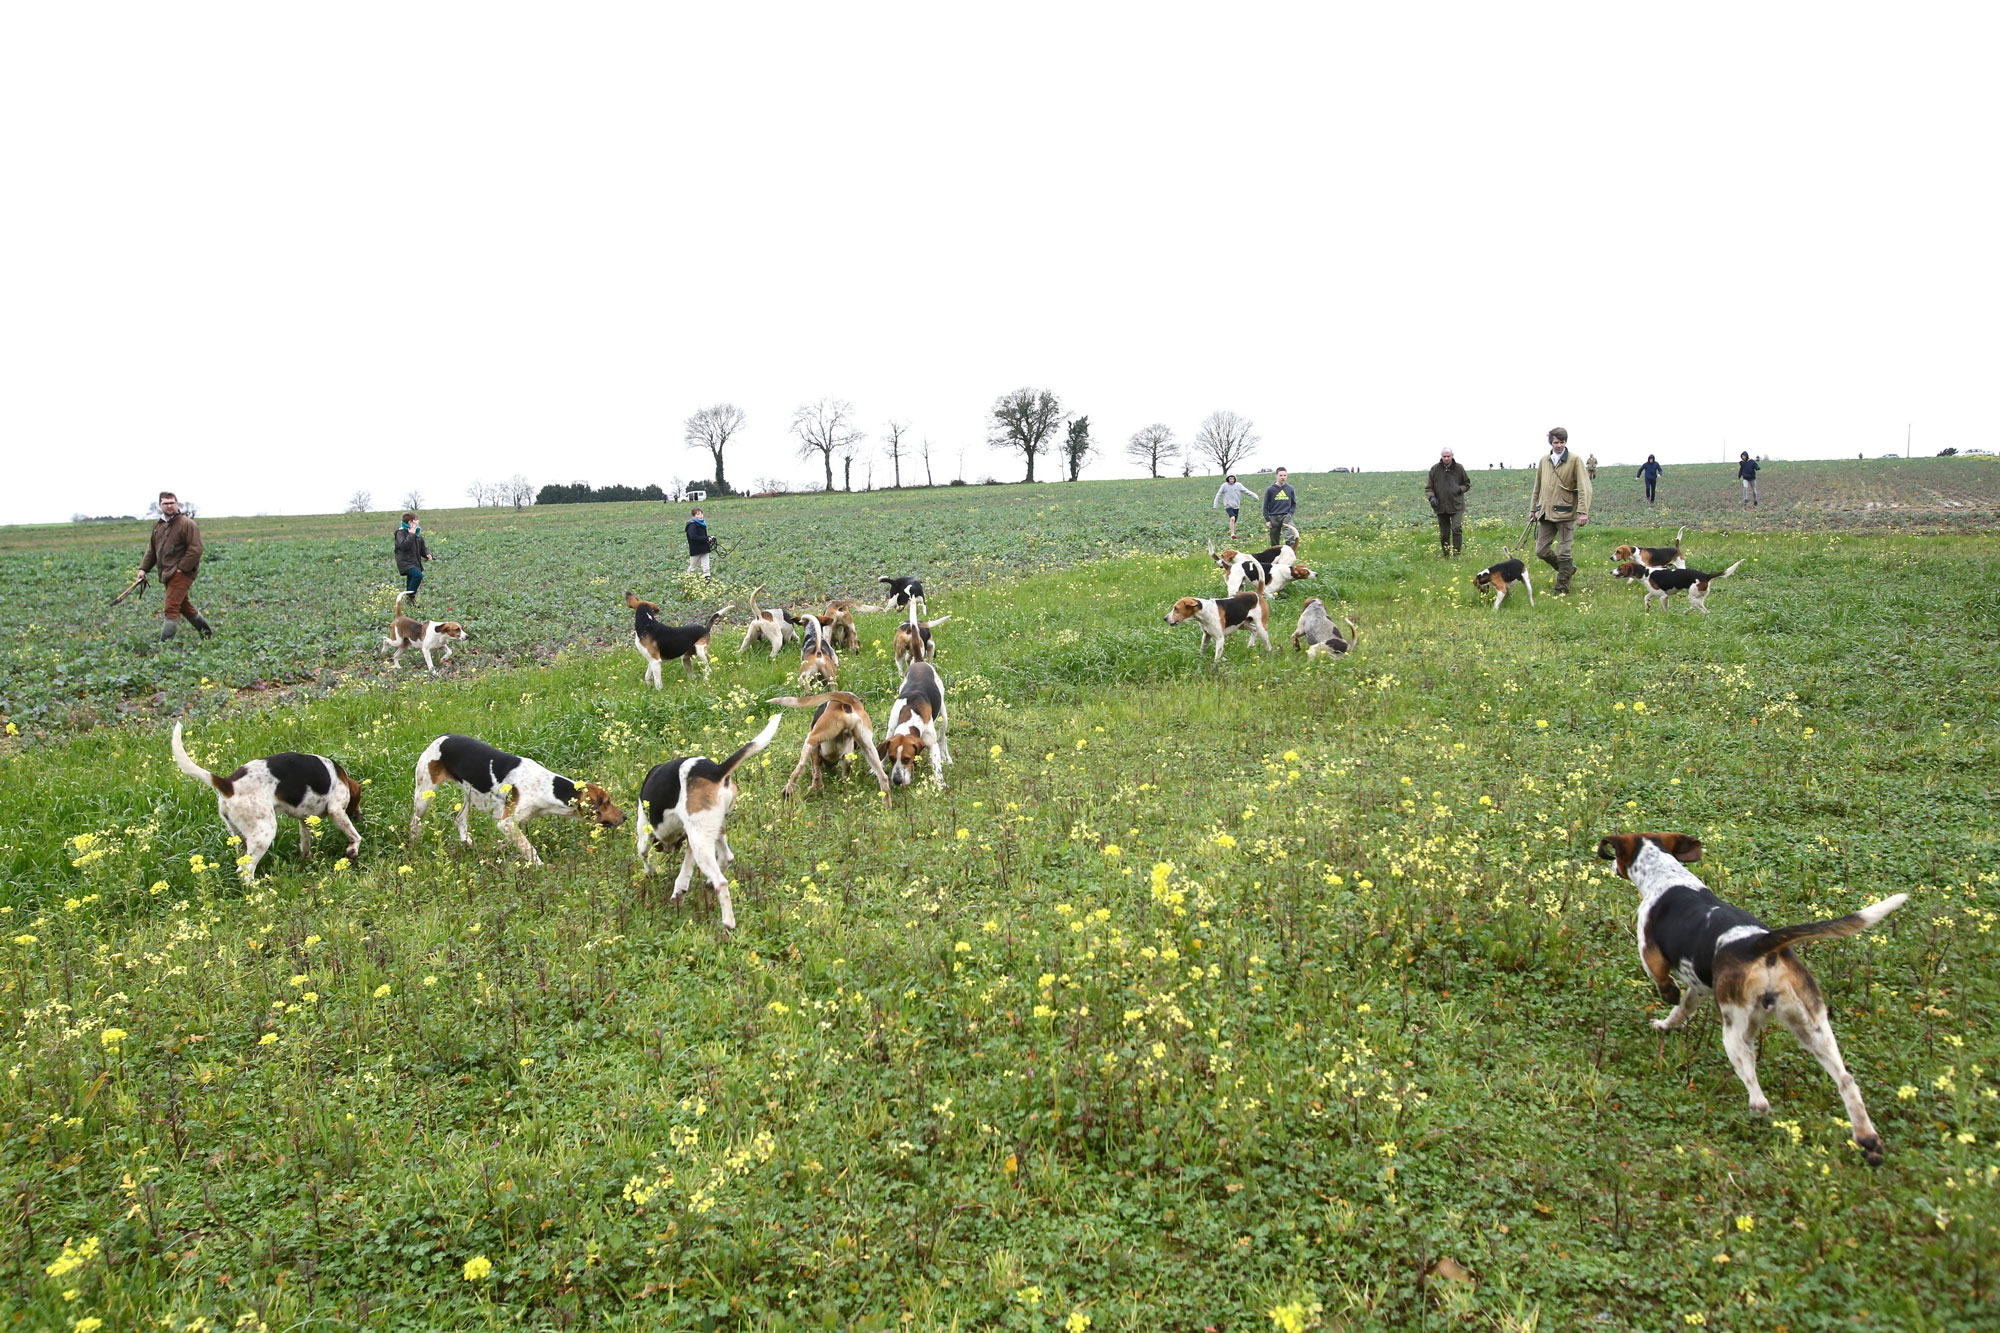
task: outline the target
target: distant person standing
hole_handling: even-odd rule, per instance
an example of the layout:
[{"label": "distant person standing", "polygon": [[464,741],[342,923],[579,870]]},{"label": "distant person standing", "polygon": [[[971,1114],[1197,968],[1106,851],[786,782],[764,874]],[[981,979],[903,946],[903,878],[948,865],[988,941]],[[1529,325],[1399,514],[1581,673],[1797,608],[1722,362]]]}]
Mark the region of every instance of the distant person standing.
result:
[{"label": "distant person standing", "polygon": [[1441,451],[1440,461],[1428,470],[1424,496],[1437,517],[1442,557],[1448,558],[1462,553],[1462,518],[1465,507],[1465,497],[1472,485],[1466,470],[1456,461],[1452,450],[1448,448]]},{"label": "distant person standing", "polygon": [[1230,527],[1229,535],[1232,540],[1236,537],[1236,529],[1240,510],[1244,498],[1251,493],[1249,488],[1239,485],[1236,474],[1229,474],[1217,493],[1211,508],[1223,507],[1227,515]]},{"label": "distant person standing", "polygon": [[203,551],[202,538],[192,517],[183,513],[173,492],[162,491],[157,499],[161,518],[156,522],[139,573],[142,584],[146,576],[157,568],[166,594],[160,640],[170,640],[177,635],[183,615],[203,638],[212,636],[212,628],[188,599],[191,586],[198,573]]},{"label": "distant person standing", "polygon": [[1288,470],[1282,466],[1275,470],[1274,482],[1263,494],[1263,516],[1268,528],[1270,544],[1276,546],[1284,543],[1284,528],[1291,523],[1296,511],[1297,499],[1295,491],[1288,481]]},{"label": "distant person standing", "polygon": [[1664,469],[1658,463],[1654,454],[1650,454],[1636,475],[1643,480],[1648,504],[1654,504],[1657,481]]},{"label": "distant person standing", "polygon": [[1741,502],[1755,507],[1758,503],[1757,478],[1759,464],[1751,458],[1747,451],[1741,451],[1739,460],[1738,475],[1742,485],[1743,498]]},{"label": "distant person standing", "polygon": [[1598,466],[1598,460],[1593,452],[1585,458],[1585,466],[1589,479],[1594,482]]},{"label": "distant person standing", "polygon": [[1557,578],[1553,593],[1566,596],[1575,571],[1571,553],[1575,527],[1588,523],[1588,513],[1592,500],[1592,484],[1584,466],[1569,449],[1566,428],[1556,427],[1547,434],[1549,449],[1539,464],[1528,517],[1538,522],[1536,555],[1556,570]]},{"label": "distant person standing", "polygon": [[699,506],[692,510],[690,521],[685,526],[689,556],[687,573],[692,574],[699,572],[704,578],[712,578],[711,567],[711,555],[713,543],[707,528],[703,511]]},{"label": "distant person standing", "polygon": [[414,604],[424,576],[424,564],[433,558],[421,534],[421,524],[415,512],[405,512],[393,540],[394,549],[393,558],[397,573],[403,577],[410,602]]}]

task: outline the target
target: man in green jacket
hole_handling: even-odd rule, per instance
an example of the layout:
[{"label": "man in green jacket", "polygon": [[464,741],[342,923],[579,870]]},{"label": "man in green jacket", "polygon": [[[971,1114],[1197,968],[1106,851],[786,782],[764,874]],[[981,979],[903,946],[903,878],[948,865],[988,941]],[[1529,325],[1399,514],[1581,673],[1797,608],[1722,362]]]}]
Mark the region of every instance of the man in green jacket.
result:
[{"label": "man in green jacket", "polygon": [[1452,450],[1446,447],[1441,454],[1440,461],[1429,469],[1425,487],[1425,497],[1437,517],[1442,556],[1448,558],[1462,553],[1462,518],[1465,507],[1465,497],[1472,484],[1466,470],[1456,461]]},{"label": "man in green jacket", "polygon": [[1587,523],[1592,500],[1592,483],[1583,463],[1569,449],[1566,428],[1557,427],[1548,432],[1549,453],[1540,461],[1528,516],[1537,522],[1536,555],[1556,570],[1555,595],[1566,595],[1576,568],[1571,557],[1574,529]]}]

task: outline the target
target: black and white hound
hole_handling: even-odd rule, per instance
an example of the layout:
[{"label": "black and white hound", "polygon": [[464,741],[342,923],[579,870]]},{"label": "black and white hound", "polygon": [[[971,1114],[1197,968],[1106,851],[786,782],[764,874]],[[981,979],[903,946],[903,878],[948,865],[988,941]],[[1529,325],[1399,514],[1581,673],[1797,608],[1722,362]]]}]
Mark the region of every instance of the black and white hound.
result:
[{"label": "black and white hound", "polygon": [[602,827],[616,827],[625,817],[599,784],[574,782],[535,761],[507,753],[474,738],[449,733],[434,740],[416,761],[410,838],[417,839],[427,806],[435,803],[433,792],[453,782],[462,790],[457,822],[460,840],[470,846],[469,813],[474,806],[493,817],[497,826],[532,864],[541,864],[541,859],[519,826],[538,816],[555,814],[591,819]]},{"label": "black and white hound", "polygon": [[1603,837],[1597,851],[1641,892],[1636,934],[1642,964],[1662,999],[1676,1007],[1651,1025],[1663,1032],[1681,1027],[1711,993],[1722,1016],[1724,1049],[1757,1114],[1770,1110],[1757,1076],[1758,1047],[1764,1028],[1774,1016],[1822,1066],[1835,1083],[1850,1118],[1854,1138],[1871,1165],[1880,1163],[1884,1152],[1857,1085],[1843,1062],[1818,985],[1791,946],[1861,933],[1904,904],[1908,895],[1899,893],[1843,917],[1773,929],[1751,913],[1719,899],[1687,866],[1701,859],[1701,841],[1678,833],[1625,833]]},{"label": "black and white hound", "polygon": [[916,577],[881,576],[878,581],[888,586],[888,608],[914,608],[919,615],[927,614],[927,603],[922,582]]},{"label": "black and white hound", "polygon": [[453,641],[465,641],[468,637],[460,622],[419,620],[401,614],[402,599],[413,594],[404,591],[398,593],[396,600],[397,611],[392,620],[391,633],[381,641],[390,651],[392,667],[400,669],[400,654],[406,649],[414,647],[420,649],[430,673],[438,673],[432,654],[442,646],[444,660],[451,658]]},{"label": "black and white hound", "polygon": [[1656,596],[1665,611],[1673,592],[1683,591],[1687,593],[1690,611],[1698,610],[1707,615],[1706,600],[1711,584],[1734,573],[1744,561],[1740,559],[1719,573],[1711,573],[1685,568],[1648,568],[1635,561],[1622,562],[1615,571],[1615,576],[1640,582],[1646,587],[1644,609],[1649,611]]},{"label": "black and white hound", "polygon": [[675,882],[671,901],[678,903],[687,893],[694,871],[699,867],[716,895],[723,929],[734,930],[736,922],[725,870],[734,858],[726,836],[726,821],[738,792],[733,773],[741,764],[767,747],[781,724],[781,715],[773,715],[760,733],[719,764],[704,756],[677,758],[652,767],[641,786],[637,854],[644,874],[655,874],[654,852],[682,841],[687,853]]},{"label": "black and white hound", "polygon": [[817,616],[810,613],[795,616],[787,611],[784,615],[798,630],[801,655],[798,679],[802,686],[817,680],[830,688],[836,683],[839,665],[838,655],[826,630]]},{"label": "black and white hound", "polygon": [[1520,559],[1510,559],[1487,567],[1473,576],[1474,584],[1483,591],[1495,591],[1494,610],[1497,612],[1513,586],[1518,584],[1526,590],[1531,607],[1535,604],[1532,585],[1525,563]]},{"label": "black and white hound", "polygon": [[937,789],[944,789],[943,766],[953,762],[949,753],[947,735],[949,724],[942,679],[935,667],[926,661],[912,662],[888,717],[888,733],[880,748],[880,757],[888,762],[889,781],[895,786],[906,786],[913,780],[915,760],[928,749],[931,754],[931,774]]},{"label": "black and white hound", "polygon": [[1247,587],[1260,587],[1269,596],[1275,596],[1293,581],[1317,578],[1312,570],[1297,561],[1297,549],[1292,543],[1287,543],[1257,552],[1240,552],[1230,547],[1217,552],[1210,543],[1209,554],[1225,572],[1225,595],[1235,596]]},{"label": "black and white hound", "polygon": [[1253,640],[1261,640],[1268,651],[1275,651],[1267,630],[1269,606],[1262,592],[1255,590],[1220,599],[1186,597],[1179,599],[1167,613],[1166,623],[1171,626],[1190,620],[1196,621],[1202,629],[1202,647],[1213,638],[1215,661],[1221,661],[1226,635],[1240,631]]},{"label": "black and white hound", "polygon": [[217,794],[218,810],[223,822],[243,843],[245,860],[238,869],[244,882],[253,882],[259,863],[275,839],[279,814],[299,821],[301,860],[310,857],[311,835],[307,820],[317,815],[331,820],[348,838],[347,857],[358,856],[360,836],[352,821],[359,811],[362,786],[334,761],[321,755],[285,752],[250,761],[223,778],[203,768],[184,750],[181,722],[174,723],[170,746],[176,765],[185,774],[212,787]]},{"label": "black and white hound", "polygon": [[656,690],[662,688],[661,669],[663,661],[682,659],[686,675],[692,680],[694,659],[700,659],[705,677],[710,669],[708,649],[713,626],[732,608],[724,606],[712,614],[705,623],[670,627],[659,620],[659,607],[628,593],[624,603],[635,612],[634,645],[647,662],[645,678]]}]

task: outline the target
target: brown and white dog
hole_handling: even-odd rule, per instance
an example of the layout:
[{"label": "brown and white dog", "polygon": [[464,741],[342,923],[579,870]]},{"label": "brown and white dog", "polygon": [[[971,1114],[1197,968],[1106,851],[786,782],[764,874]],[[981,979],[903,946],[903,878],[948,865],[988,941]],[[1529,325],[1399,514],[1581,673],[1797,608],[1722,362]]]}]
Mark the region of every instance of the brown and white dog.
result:
[{"label": "brown and white dog", "polygon": [[1494,610],[1497,612],[1513,586],[1517,584],[1526,589],[1531,607],[1535,604],[1532,586],[1525,563],[1519,559],[1510,559],[1490,566],[1474,575],[1472,580],[1481,591],[1495,591]]},{"label": "brown and white dog", "polygon": [[637,852],[643,874],[655,874],[654,852],[680,842],[686,843],[686,855],[676,880],[671,901],[677,904],[687,892],[695,869],[699,868],[716,894],[722,927],[732,931],[736,924],[725,870],[734,858],[726,836],[726,822],[738,791],[732,775],[741,764],[767,747],[781,724],[781,715],[773,715],[760,733],[719,764],[704,756],[678,758],[652,767],[641,787]]},{"label": "brown and white dog", "polygon": [[712,614],[705,623],[670,627],[659,620],[659,607],[628,593],[624,603],[635,612],[634,633],[635,647],[646,661],[645,678],[656,690],[662,688],[661,669],[663,661],[682,659],[687,678],[693,679],[692,659],[700,659],[705,677],[710,669],[709,646],[712,629],[731,607],[725,606]]},{"label": "brown and white dog", "polygon": [[1698,610],[1707,615],[1706,598],[1712,583],[1733,573],[1744,561],[1739,560],[1717,574],[1684,568],[1648,568],[1634,561],[1622,562],[1614,572],[1616,577],[1634,580],[1646,586],[1644,609],[1649,611],[1656,596],[1664,611],[1674,591],[1687,592],[1690,612]]},{"label": "brown and white dog", "polygon": [[430,793],[453,782],[462,790],[456,822],[461,842],[470,845],[469,812],[475,806],[492,816],[498,827],[533,865],[542,861],[519,826],[538,816],[554,814],[590,819],[602,827],[616,827],[625,816],[596,783],[577,783],[537,763],[466,736],[449,734],[436,738],[418,758],[414,773],[413,813],[409,831],[411,839],[418,838],[426,808],[436,802]]},{"label": "brown and white dog", "polygon": [[1303,607],[1292,638],[1294,650],[1298,651],[1303,644],[1308,657],[1317,655],[1338,656],[1346,654],[1358,643],[1359,627],[1351,618],[1344,618],[1349,632],[1347,637],[1343,638],[1321,599],[1312,597]]},{"label": "brown and white dog", "polygon": [[761,639],[769,643],[769,659],[775,661],[781,648],[796,638],[797,634],[783,609],[760,609],[757,604],[757,594],[763,590],[760,584],[750,595],[750,621],[738,653],[747,652],[752,644]]},{"label": "brown and white dog", "polygon": [[860,754],[878,781],[885,807],[889,807],[891,785],[878,754],[870,720],[862,701],[852,693],[833,691],[802,697],[788,696],[773,698],[767,702],[788,707],[812,707],[815,711],[796,766],[782,793],[788,797],[794,793],[799,776],[810,766],[813,774],[808,793],[822,789],[824,769],[835,766],[849,754]]},{"label": "brown and white dog", "polygon": [[1221,661],[1226,635],[1241,631],[1249,638],[1262,641],[1267,651],[1275,651],[1267,630],[1269,607],[1262,591],[1254,590],[1221,599],[1186,597],[1179,599],[1167,613],[1166,623],[1171,626],[1190,620],[1196,621],[1202,629],[1202,648],[1213,638],[1215,661]]},{"label": "brown and white dog", "polygon": [[952,618],[948,615],[927,621],[917,621],[912,607],[910,619],[898,626],[894,635],[892,656],[898,670],[904,669],[912,662],[927,662],[935,659],[937,648],[931,631]]},{"label": "brown and white dog", "polygon": [[1684,568],[1687,564],[1681,547],[1685,531],[1684,526],[1677,531],[1675,544],[1671,547],[1651,547],[1622,544],[1614,549],[1614,561],[1636,563],[1651,569],[1668,568]]},{"label": "brown and white dog", "polygon": [[785,615],[790,622],[798,627],[801,655],[798,679],[801,685],[808,685],[817,680],[829,687],[835,684],[839,667],[838,656],[824,627],[818,617],[810,613],[794,616],[787,611]]},{"label": "brown and white dog", "polygon": [[1651,1022],[1662,1033],[1681,1027],[1711,993],[1722,1017],[1724,1049],[1757,1114],[1769,1110],[1756,1070],[1760,1036],[1773,1017],[1795,1036],[1834,1081],[1848,1113],[1855,1141],[1871,1165],[1881,1163],[1883,1150],[1856,1083],[1843,1062],[1817,982],[1792,950],[1794,945],[1856,934],[1878,923],[1907,900],[1899,893],[1841,918],[1772,929],[1754,915],[1721,900],[1686,867],[1701,859],[1701,841],[1678,833],[1622,833],[1602,838],[1597,851],[1642,893],[1637,915],[1637,939],[1641,962],[1663,1001],[1676,1006],[1666,1017]]},{"label": "brown and white dog", "polygon": [[889,781],[895,786],[906,786],[913,780],[915,760],[927,750],[931,753],[931,773],[937,789],[944,789],[943,766],[952,762],[946,737],[949,725],[942,678],[931,663],[919,660],[910,665],[888,719],[888,734],[880,748],[880,757],[888,762]]},{"label": "brown and white dog", "polygon": [[348,838],[347,857],[358,856],[360,836],[352,821],[359,811],[362,786],[334,761],[321,755],[286,752],[252,760],[222,778],[195,763],[183,746],[181,722],[175,722],[171,737],[171,752],[179,770],[216,790],[219,815],[227,828],[242,840],[245,859],[238,868],[244,883],[254,881],[258,865],[275,838],[279,814],[298,820],[302,861],[310,857],[311,835],[307,820],[320,815],[332,821]]},{"label": "brown and white dog", "polygon": [[858,651],[862,645],[854,617],[857,612],[877,609],[844,599],[829,600],[825,613],[821,618],[830,642],[837,651]]},{"label": "brown and white dog", "polygon": [[459,622],[420,621],[400,614],[402,601],[409,593],[405,591],[397,593],[396,604],[397,610],[392,620],[391,633],[382,640],[384,647],[390,649],[392,667],[399,669],[401,652],[408,648],[419,648],[431,673],[436,674],[437,668],[433,658],[434,651],[442,646],[445,661],[452,656],[452,641],[466,641],[468,636]]}]

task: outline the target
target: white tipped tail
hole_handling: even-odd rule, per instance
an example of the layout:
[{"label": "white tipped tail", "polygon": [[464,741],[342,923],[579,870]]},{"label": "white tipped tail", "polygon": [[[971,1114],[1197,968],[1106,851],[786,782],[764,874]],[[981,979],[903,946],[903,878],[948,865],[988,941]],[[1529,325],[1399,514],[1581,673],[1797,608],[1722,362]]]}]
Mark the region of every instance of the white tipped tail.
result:
[{"label": "white tipped tail", "polygon": [[1862,909],[1856,914],[1864,920],[1865,925],[1871,927],[1904,905],[1908,897],[1907,893],[1899,893]]},{"label": "white tipped tail", "polygon": [[756,736],[728,758],[721,766],[726,777],[744,762],[766,748],[770,743],[781,725],[782,714],[773,714],[765,726]]},{"label": "white tipped tail", "polygon": [[1740,559],[1729,566],[1716,577],[1723,578],[1728,577],[1736,571],[1745,560]]},{"label": "white tipped tail", "polygon": [[171,735],[171,751],[177,767],[188,776],[211,786],[219,786],[214,775],[194,761],[184,748],[182,736],[182,723],[176,720]]}]

